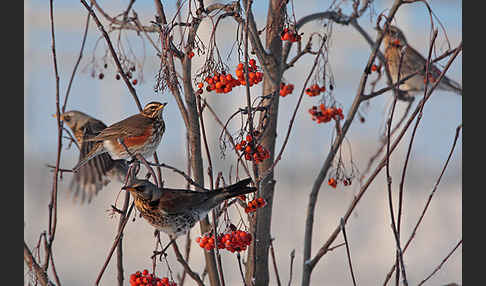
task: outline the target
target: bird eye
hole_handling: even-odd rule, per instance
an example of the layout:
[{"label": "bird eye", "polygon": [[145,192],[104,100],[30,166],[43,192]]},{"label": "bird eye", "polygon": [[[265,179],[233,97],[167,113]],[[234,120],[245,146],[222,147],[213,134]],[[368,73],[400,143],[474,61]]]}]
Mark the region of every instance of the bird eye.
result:
[{"label": "bird eye", "polygon": [[65,122],[69,122],[70,121],[70,117],[71,116],[67,115],[63,117],[63,119]]}]

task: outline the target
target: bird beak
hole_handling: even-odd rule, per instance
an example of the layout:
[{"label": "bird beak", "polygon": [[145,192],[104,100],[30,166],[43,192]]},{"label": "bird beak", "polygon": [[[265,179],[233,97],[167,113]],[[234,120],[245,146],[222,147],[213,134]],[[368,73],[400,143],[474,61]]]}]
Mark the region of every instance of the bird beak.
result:
[{"label": "bird beak", "polygon": [[120,189],[124,190],[133,191],[137,190],[136,189],[130,186],[124,186]]},{"label": "bird beak", "polygon": [[164,108],[168,103],[166,101],[164,104],[163,102],[159,108],[160,109]]}]

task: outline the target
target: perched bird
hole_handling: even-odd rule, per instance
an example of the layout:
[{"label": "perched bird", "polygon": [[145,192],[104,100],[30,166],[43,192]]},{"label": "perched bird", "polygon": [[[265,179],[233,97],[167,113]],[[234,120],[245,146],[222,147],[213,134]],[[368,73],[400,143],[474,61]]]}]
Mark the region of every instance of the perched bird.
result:
[{"label": "perched bird", "polygon": [[121,188],[129,191],[134,199],[135,206],[145,220],[157,229],[164,232],[174,239],[180,235],[186,234],[198,221],[207,216],[208,212],[225,200],[256,191],[256,188],[247,186],[251,181],[250,177],[229,186],[211,191],[203,192],[180,189],[159,188],[147,180],[134,179],[131,183]]},{"label": "perched bird", "polygon": [[[81,202],[84,202],[87,197],[88,204],[98,192],[113,179],[123,182],[127,172],[128,168],[127,162],[123,160],[112,160],[108,154],[102,154],[82,167],[74,174],[69,186],[69,188],[74,194],[73,198],[76,199],[81,195]],[[72,131],[78,144],[80,152],[79,158],[80,160],[88,154],[93,147],[94,143],[85,139],[92,138],[99,134],[106,126],[103,122],[79,111],[72,110],[61,114],[60,118]]]},{"label": "perched bird", "polygon": [[75,173],[85,164],[90,160],[95,157],[102,154],[107,153],[115,160],[120,159],[128,159],[135,155],[140,154],[145,157],[152,156],[159,144],[165,130],[165,123],[162,117],[163,111],[167,103],[151,102],[146,105],[141,113],[133,115],[102,130],[99,134],[92,138],[86,139],[88,141],[95,141],[94,145],[92,149],[87,155],[83,157],[73,169]]},{"label": "perched bird", "polygon": [[[402,54],[404,52],[402,64],[400,70],[400,80],[411,74],[419,70],[421,71],[416,75],[407,80],[399,86],[399,89],[409,92],[412,95],[425,89],[425,70],[427,60],[419,52],[409,45],[402,31],[395,26],[389,26],[388,30],[385,28],[384,44],[385,50],[386,66],[389,71],[394,83],[398,81],[399,62]],[[462,96],[462,88],[460,84],[445,76],[444,76],[437,87],[439,89],[454,92]],[[436,66],[431,64],[429,68],[429,85],[435,82],[438,78],[441,72]]]}]

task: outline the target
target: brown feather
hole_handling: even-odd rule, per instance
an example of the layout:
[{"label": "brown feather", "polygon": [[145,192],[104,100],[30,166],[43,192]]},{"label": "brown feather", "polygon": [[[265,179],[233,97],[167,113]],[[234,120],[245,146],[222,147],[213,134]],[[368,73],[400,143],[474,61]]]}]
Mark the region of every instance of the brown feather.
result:
[{"label": "brown feather", "polygon": [[108,127],[101,131],[98,135],[88,141],[96,141],[111,140],[119,138],[132,137],[141,136],[147,131],[139,126],[149,126],[155,119],[148,118],[141,114],[136,114],[131,116]]}]

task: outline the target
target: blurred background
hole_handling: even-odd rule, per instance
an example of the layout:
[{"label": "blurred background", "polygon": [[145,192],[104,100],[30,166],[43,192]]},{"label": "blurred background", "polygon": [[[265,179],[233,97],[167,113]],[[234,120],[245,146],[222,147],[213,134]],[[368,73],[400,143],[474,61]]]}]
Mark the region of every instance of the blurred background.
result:
[{"label": "blurred background", "polygon": [[[55,118],[55,79],[52,59],[48,1],[25,0],[24,8],[24,239],[32,249],[37,243],[39,236],[48,227],[48,206],[52,185],[52,174],[47,165],[55,165],[57,146],[57,128]],[[319,100],[305,96],[296,118],[292,133],[282,159],[275,170],[276,185],[272,223],[272,233],[281,282],[285,284],[289,281],[290,251],[296,249],[292,285],[300,285],[305,218],[310,190],[328,152],[334,133],[333,124],[316,124],[306,111]],[[118,218],[109,218],[107,211],[112,204],[122,205],[122,196],[118,199],[120,183],[111,183],[89,204],[74,203],[67,189],[72,175],[66,172],[59,184],[58,221],[54,251],[56,267],[63,285],[93,285],[117,233]],[[415,138],[406,176],[402,225],[402,242],[408,238],[440,173],[450,151],[457,126],[462,123],[462,98],[448,92],[436,91],[427,104]],[[451,160],[422,224],[404,257],[409,284],[415,285],[428,276],[462,237],[462,134]],[[366,192],[346,227],[356,279],[359,285],[381,285],[395,258],[395,243],[390,225],[386,182],[383,170]],[[108,125],[139,112],[123,81],[115,79],[116,69],[108,52],[107,57],[108,69],[102,67],[107,45],[91,20],[84,54],[69,97],[67,110],[76,109],[96,117]],[[121,40],[129,55],[138,62],[136,77],[139,82],[135,87],[142,105],[152,100],[169,102],[164,115],[167,129],[158,151],[159,160],[182,170],[186,169],[185,129],[175,101],[169,93],[154,92],[155,78],[160,63],[148,41],[132,32],[123,32]],[[360,77],[369,55],[370,47],[354,28],[334,24],[328,56],[335,83],[334,95],[346,114],[356,93]],[[79,1],[55,1],[54,13],[61,96],[62,104],[73,68],[79,54],[87,12]],[[373,99],[359,110],[365,118],[364,124],[355,119],[348,133],[343,155],[349,164],[350,153],[358,171],[362,172],[380,144],[379,139],[392,98],[390,92]],[[351,186],[332,188],[325,183],[321,186],[315,217],[312,256],[320,248],[338,224],[360,186],[357,179]],[[151,255],[154,248],[153,228],[139,217],[126,225],[124,237],[124,260],[126,277],[138,270],[151,269]],[[430,18],[426,8],[421,2],[399,8],[394,24],[405,30],[408,41],[425,55],[430,38]],[[277,147],[279,151],[304,82],[313,60],[313,56],[304,56],[295,66],[284,74],[285,82],[295,84],[294,93],[280,100]],[[323,256],[312,274],[312,285],[352,285],[344,246]],[[429,1],[437,19],[445,28],[452,49],[462,40],[462,1],[437,1]],[[205,115],[215,175],[220,170],[228,181],[229,168],[237,162],[229,149],[222,155],[218,139],[221,129],[210,115]],[[229,94],[203,93],[206,99],[224,121],[245,102],[244,88],[236,88]],[[452,282],[462,284],[462,246],[429,281],[428,285],[441,285]],[[376,33],[372,28],[379,13],[388,12],[393,0],[376,0],[359,22],[374,40]],[[222,58],[226,59],[232,48],[236,26],[229,18],[223,22],[217,38]],[[411,128],[392,157],[393,191],[397,190],[411,132]],[[223,251],[222,256],[227,285],[242,285],[236,255]],[[333,1],[294,1],[296,19],[310,13],[326,10]],[[144,25],[148,25],[155,15],[152,1],[136,1],[133,7]],[[67,139],[63,144],[60,168],[71,168],[77,161],[79,153],[75,145],[69,148]],[[203,273],[203,251],[193,242],[189,264],[195,272]],[[117,0],[99,4],[110,14],[117,15],[127,7],[129,0]],[[260,29],[265,25],[267,1],[254,1],[254,12]],[[116,263],[113,257],[101,281],[101,285],[114,285],[116,281]],[[462,82],[462,52],[453,63],[447,75],[458,82]],[[166,186],[183,188],[186,184],[183,177],[163,170]],[[167,258],[175,280],[182,270],[171,249]],[[439,30],[437,56],[448,48],[443,30]],[[311,31],[323,29],[322,23],[314,22],[303,27],[304,41]],[[204,20],[199,31],[205,45],[212,27]],[[166,262],[159,262],[156,270],[159,276],[170,276]],[[202,66],[205,56],[195,55],[192,69],[194,74]],[[238,60],[234,49],[227,63],[233,73]],[[175,0],[164,6],[170,18],[175,12]],[[396,120],[407,104],[398,102]],[[261,95],[261,85],[252,87],[253,96]],[[229,128],[236,133],[240,123],[239,117]],[[198,226],[190,232],[193,239],[200,234]],[[275,274],[271,269],[271,285],[276,285]],[[96,78],[100,70],[106,75],[102,81]],[[110,36],[115,43],[119,32],[111,32]],[[179,247],[183,248],[185,238],[178,238]],[[185,285],[196,285],[188,276]],[[233,210],[233,218],[238,221],[238,213]],[[340,235],[334,244],[344,241]],[[26,273],[24,285],[30,280]],[[163,243],[169,239],[162,234]]]}]

